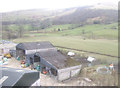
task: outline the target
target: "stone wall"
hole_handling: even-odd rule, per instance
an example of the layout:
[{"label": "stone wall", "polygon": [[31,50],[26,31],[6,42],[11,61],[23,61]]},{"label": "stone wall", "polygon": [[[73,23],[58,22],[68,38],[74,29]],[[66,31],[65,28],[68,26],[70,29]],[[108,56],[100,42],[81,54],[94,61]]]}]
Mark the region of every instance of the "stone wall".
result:
[{"label": "stone wall", "polygon": [[63,69],[58,69],[58,78],[56,78],[60,81],[62,81],[68,79],[77,75],[80,73],[81,67],[83,65],[77,65],[79,66],[75,66]]}]

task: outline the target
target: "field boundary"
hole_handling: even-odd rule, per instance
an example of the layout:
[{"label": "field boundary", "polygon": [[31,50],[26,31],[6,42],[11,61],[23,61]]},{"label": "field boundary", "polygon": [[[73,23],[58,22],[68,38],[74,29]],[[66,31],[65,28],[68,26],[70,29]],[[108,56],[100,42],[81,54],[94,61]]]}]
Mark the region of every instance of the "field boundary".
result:
[{"label": "field boundary", "polygon": [[80,51],[90,53],[101,55],[106,56],[118,58],[120,58],[120,57],[107,54],[104,54],[96,52],[89,51],[77,49],[71,48],[60,46],[55,46],[55,47],[67,49],[78,51]]}]

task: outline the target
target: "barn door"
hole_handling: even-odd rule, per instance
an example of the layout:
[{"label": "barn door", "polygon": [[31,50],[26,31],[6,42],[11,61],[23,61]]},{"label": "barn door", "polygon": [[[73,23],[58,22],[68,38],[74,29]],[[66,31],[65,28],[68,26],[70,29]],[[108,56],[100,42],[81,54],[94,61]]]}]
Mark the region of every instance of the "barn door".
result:
[{"label": "barn door", "polygon": [[30,56],[30,64],[33,64],[33,60]]},{"label": "barn door", "polygon": [[33,58],[30,57],[30,61],[31,69],[34,69]]},{"label": "barn door", "polygon": [[34,55],[34,62],[40,62],[40,57],[36,55]]}]

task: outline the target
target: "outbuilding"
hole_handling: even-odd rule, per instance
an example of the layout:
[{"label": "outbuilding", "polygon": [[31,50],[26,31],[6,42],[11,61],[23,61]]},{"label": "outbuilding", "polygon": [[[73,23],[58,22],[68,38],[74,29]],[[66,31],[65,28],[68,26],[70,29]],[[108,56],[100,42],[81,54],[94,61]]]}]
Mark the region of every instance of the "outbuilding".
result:
[{"label": "outbuilding", "polygon": [[29,63],[31,62],[26,60],[29,59],[29,58],[34,56],[32,55],[36,53],[36,52],[50,50],[48,49],[53,50],[55,49],[51,43],[46,41],[42,41],[44,42],[31,42],[19,43],[16,47],[16,56],[18,57],[19,56],[21,60],[25,60]]},{"label": "outbuilding", "polygon": [[[68,56],[63,54],[54,47],[50,42],[45,41],[41,42],[33,42],[21,43],[16,46],[16,53],[18,57],[19,55],[20,59],[24,60],[29,64],[34,66],[35,68],[38,65],[40,65],[40,70],[41,72],[46,71],[48,75],[52,76],[56,79],[60,81],[62,81],[70,78],[80,73],[81,67],[83,65],[79,64],[76,64],[72,65],[74,64],[69,65],[69,61],[73,58],[68,57]],[[73,61],[72,59],[72,63],[75,63],[74,59]]]},{"label": "outbuilding", "polygon": [[[73,65],[67,65],[69,64],[68,60],[71,59],[71,58],[62,54],[61,52],[52,50],[47,50],[49,51],[41,52],[37,52],[34,56],[34,58],[39,59],[40,59],[40,69],[41,71],[46,70],[48,74],[48,75],[52,76],[56,79],[60,81],[62,81],[70,78],[79,74],[81,69],[81,65],[80,64],[78,65],[79,64]],[[75,62],[72,63],[74,63],[76,62],[73,60],[71,60]]]}]

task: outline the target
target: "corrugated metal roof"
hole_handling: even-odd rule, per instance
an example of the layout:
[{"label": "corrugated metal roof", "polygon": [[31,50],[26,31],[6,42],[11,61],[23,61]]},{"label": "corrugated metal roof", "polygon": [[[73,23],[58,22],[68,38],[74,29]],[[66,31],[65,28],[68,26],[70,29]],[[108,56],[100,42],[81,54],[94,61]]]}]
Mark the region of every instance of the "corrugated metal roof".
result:
[{"label": "corrugated metal roof", "polygon": [[41,58],[50,63],[57,68],[60,69],[65,67],[66,63],[65,61],[67,60],[67,56],[64,55],[57,51],[52,50],[49,50],[44,52],[39,52],[35,54],[41,57]]},{"label": "corrugated metal roof", "polygon": [[52,44],[50,42],[46,41],[41,41],[43,42],[30,42],[20,43],[15,47],[23,48],[21,49],[28,50],[41,49],[54,48]]},{"label": "corrugated metal roof", "polygon": [[7,79],[3,81],[0,85],[4,86],[2,87],[7,86],[12,86],[10,87],[15,86],[31,86],[35,81],[39,79],[39,72],[30,70],[20,69],[5,67],[0,67],[0,72],[2,72],[0,78],[1,80],[3,77],[7,77]]}]

